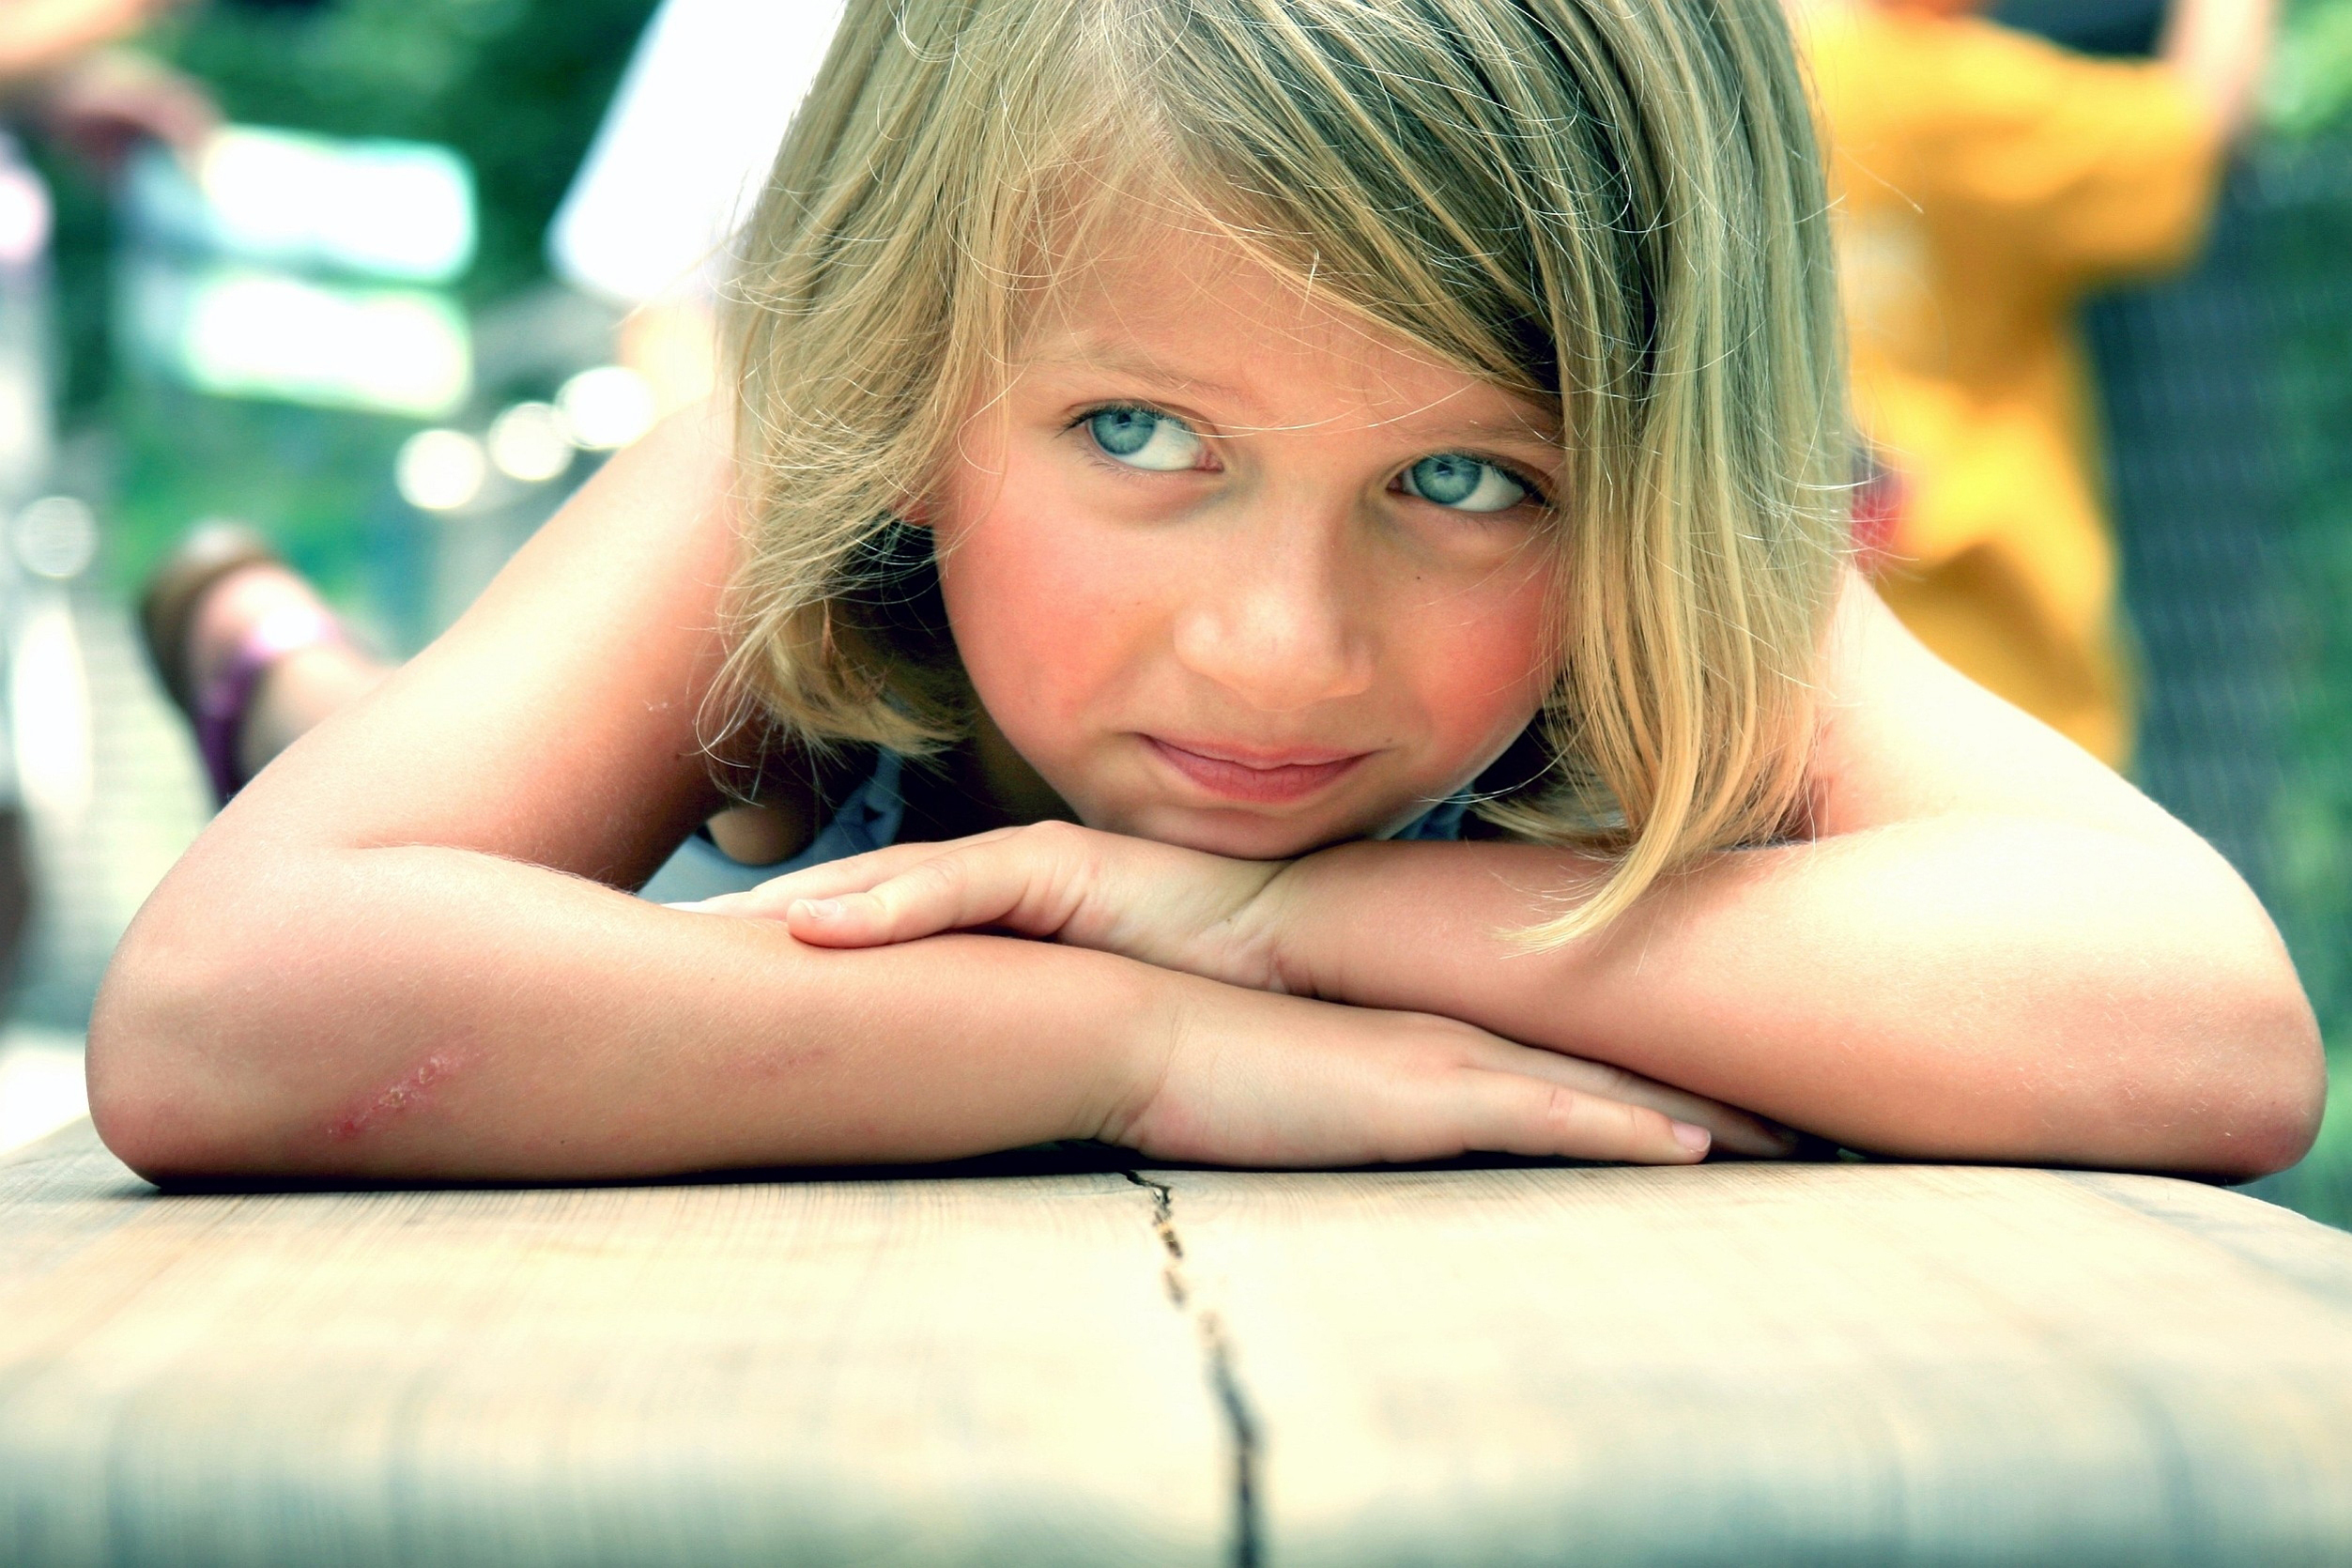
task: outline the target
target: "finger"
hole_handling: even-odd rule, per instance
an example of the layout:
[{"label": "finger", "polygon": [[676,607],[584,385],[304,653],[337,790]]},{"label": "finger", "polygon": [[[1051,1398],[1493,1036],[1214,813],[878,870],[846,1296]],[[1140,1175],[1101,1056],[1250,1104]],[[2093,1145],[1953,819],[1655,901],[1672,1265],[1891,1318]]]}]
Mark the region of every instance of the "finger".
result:
[{"label": "finger", "polygon": [[[909,857],[896,856],[901,864],[869,865],[864,863],[892,854],[894,850],[917,846],[897,847],[820,865],[767,880],[748,889],[667,906],[699,913],[727,915],[748,918],[782,918],[792,901],[804,898],[823,898],[862,891],[901,869]],[[918,846],[935,851],[937,846]]]},{"label": "finger", "polygon": [[1523,1074],[1587,1093],[1653,1109],[1669,1117],[1706,1128],[1722,1152],[1755,1158],[1786,1158],[1797,1145],[1793,1135],[1744,1110],[1653,1080],[1614,1066],[1498,1039],[1474,1054],[1478,1064],[1492,1069]]},{"label": "finger", "polygon": [[793,903],[803,899],[825,899],[865,892],[949,850],[949,846],[936,843],[901,844],[814,866],[765,882],[744,897],[761,914],[781,920]]},{"label": "finger", "polygon": [[1052,856],[1001,843],[962,845],[917,864],[865,891],[829,898],[795,899],[787,909],[787,925],[796,938],[815,945],[851,946],[908,942],[946,930],[998,926],[1033,936],[1051,937],[1068,921],[1069,899],[1063,891],[1070,882]]},{"label": "finger", "polygon": [[668,907],[747,917],[784,918],[792,903],[802,899],[820,899],[864,892],[916,865],[964,845],[989,841],[1013,830],[1004,829],[964,839],[900,843],[807,868],[771,879],[746,890]]},{"label": "finger", "polygon": [[1446,1091],[1453,1099],[1453,1111],[1465,1148],[1526,1155],[1659,1164],[1688,1164],[1703,1160],[1712,1144],[1706,1128],[1673,1118],[1656,1110],[1521,1074],[1469,1068],[1456,1072]]}]

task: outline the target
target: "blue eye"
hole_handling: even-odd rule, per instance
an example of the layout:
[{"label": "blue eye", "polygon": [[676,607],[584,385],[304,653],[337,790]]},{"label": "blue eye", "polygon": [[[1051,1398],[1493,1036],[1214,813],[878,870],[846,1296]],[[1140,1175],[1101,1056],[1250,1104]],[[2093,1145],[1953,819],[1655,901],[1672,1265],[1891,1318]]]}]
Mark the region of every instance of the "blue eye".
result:
[{"label": "blue eye", "polygon": [[1133,407],[1114,407],[1096,412],[1084,422],[1091,438],[1102,452],[1127,466],[1152,471],[1178,471],[1197,467],[1204,447],[1201,438],[1178,420],[1148,409]]},{"label": "blue eye", "polygon": [[1468,513],[1488,513],[1505,510],[1528,499],[1529,488],[1494,464],[1457,453],[1424,457],[1408,468],[1402,477],[1403,487],[1408,493],[1445,507]]}]

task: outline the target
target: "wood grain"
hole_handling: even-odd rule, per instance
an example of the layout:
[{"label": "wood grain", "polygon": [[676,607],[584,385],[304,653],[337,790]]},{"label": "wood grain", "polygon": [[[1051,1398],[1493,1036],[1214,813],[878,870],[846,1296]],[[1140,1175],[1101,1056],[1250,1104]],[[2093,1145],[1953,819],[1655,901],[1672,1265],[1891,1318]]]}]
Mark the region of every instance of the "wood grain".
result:
[{"label": "wood grain", "polygon": [[1190,1323],[1166,1297],[1149,1194],[1115,1172],[966,1179],[791,1181],[592,1189],[158,1196],[102,1153],[84,1124],[0,1168],[0,1561],[16,1568],[73,1564],[395,1564],[1200,1563],[1228,1559],[1230,1454]]},{"label": "wood grain", "polygon": [[84,1124],[0,1164],[0,1562],[10,1568],[162,1564],[2311,1564],[2352,1562],[2352,1239],[2236,1194],[2154,1178],[1934,1167],[1502,1168],[1319,1174],[1122,1171],[1104,1157],[1032,1158],[943,1173],[593,1188],[158,1195],[104,1155]]},{"label": "wood grain", "polygon": [[1725,1165],[1684,1170],[1526,1170],[1270,1176],[1160,1172],[1195,1308],[1216,1318],[1251,1406],[1262,1556],[1280,1564],[2310,1564],[2352,1562],[2352,1238],[2252,1200],[2183,1182],[1997,1169]]}]

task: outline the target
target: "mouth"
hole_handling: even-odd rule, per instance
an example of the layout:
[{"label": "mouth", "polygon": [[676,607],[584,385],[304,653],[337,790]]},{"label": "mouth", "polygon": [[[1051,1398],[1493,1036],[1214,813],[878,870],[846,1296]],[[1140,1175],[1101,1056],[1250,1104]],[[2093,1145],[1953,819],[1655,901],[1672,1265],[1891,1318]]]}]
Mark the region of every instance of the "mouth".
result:
[{"label": "mouth", "polygon": [[1346,753],[1301,748],[1260,753],[1207,742],[1176,743],[1147,734],[1142,737],[1161,761],[1202,790],[1229,800],[1266,804],[1294,803],[1322,791],[1362,762],[1371,753]]}]

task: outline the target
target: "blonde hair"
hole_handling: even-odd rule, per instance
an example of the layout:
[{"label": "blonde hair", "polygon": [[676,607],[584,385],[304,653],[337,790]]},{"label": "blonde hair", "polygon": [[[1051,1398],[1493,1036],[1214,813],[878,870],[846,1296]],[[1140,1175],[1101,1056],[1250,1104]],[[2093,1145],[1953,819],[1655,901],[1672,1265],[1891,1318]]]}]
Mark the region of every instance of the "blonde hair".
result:
[{"label": "blonde hair", "polygon": [[1560,409],[1566,469],[1550,545],[1562,555],[1561,674],[1534,728],[1542,764],[1479,812],[1512,836],[1609,855],[1607,877],[1526,940],[1545,946],[1603,927],[1653,882],[1708,852],[1785,832],[1798,803],[1813,719],[1809,679],[1834,596],[1846,530],[1847,434],[1820,168],[1805,94],[1776,0],[854,0],[747,230],[730,336],[741,384],[738,450],[748,541],[733,595],[731,677],[803,745],[861,742],[918,753],[967,732],[973,701],[939,612],[927,544],[896,515],[932,484],[975,399],[1001,383],[1023,321],[1095,191],[1173,191],[1262,256],[1428,354]]}]

